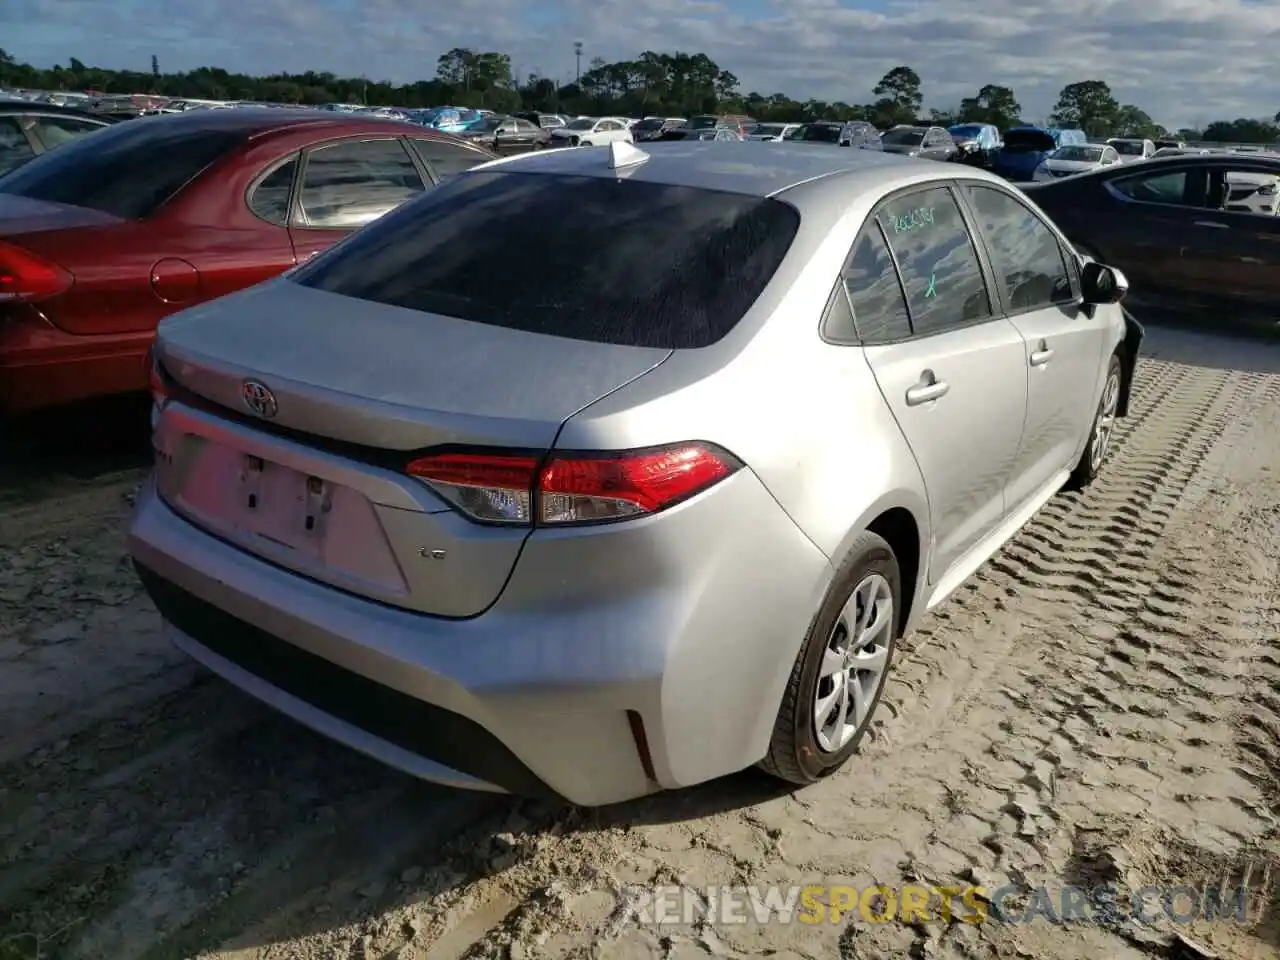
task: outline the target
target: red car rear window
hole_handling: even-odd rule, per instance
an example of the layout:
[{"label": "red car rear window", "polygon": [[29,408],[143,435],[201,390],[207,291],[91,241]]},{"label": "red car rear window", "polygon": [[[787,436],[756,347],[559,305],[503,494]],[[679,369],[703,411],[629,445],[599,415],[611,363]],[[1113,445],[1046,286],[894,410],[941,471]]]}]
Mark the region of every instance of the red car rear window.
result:
[{"label": "red car rear window", "polygon": [[186,125],[172,127],[159,118],[138,118],[78,139],[39,156],[0,179],[0,193],[94,209],[126,219],[142,219],[150,215],[205,168],[246,141],[249,131],[238,129],[201,129]]}]

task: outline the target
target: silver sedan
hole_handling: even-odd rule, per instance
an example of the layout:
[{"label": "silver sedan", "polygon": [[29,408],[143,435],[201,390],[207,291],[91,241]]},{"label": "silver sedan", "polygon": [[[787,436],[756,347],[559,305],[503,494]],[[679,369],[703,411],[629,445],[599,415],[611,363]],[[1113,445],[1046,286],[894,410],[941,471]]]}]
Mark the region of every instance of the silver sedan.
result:
[{"label": "silver sedan", "polygon": [[1080,257],[1027,197],[982,171],[865,151],[819,151],[784,143],[762,154],[711,141],[539,153],[480,166],[374,223],[292,274],[173,316],[161,325],[154,353],[156,467],[131,524],[130,552],[175,644],[223,677],[310,727],[415,775],[448,784],[602,804],[697,783],[754,765],[805,785],[842,768],[869,727],[899,638],[946,598],[1065,484],[1087,485],[1101,469],[1117,419],[1125,415],[1141,331],[1117,306],[1127,287],[1119,272]]}]

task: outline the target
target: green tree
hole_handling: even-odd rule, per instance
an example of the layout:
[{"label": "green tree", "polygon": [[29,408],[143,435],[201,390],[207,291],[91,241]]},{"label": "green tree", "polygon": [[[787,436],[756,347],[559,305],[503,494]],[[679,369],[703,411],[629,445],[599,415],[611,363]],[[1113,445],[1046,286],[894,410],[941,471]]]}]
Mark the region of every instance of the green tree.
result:
[{"label": "green tree", "polygon": [[895,122],[908,122],[919,114],[923,100],[920,77],[912,68],[901,65],[893,68],[886,73],[872,90],[873,94],[882,99],[875,105],[880,113],[889,113]]},{"label": "green tree", "polygon": [[1131,104],[1126,104],[1119,107],[1117,111],[1113,131],[1118,136],[1149,138],[1155,139],[1165,136],[1167,132],[1164,127],[1155,122],[1145,111]]},{"label": "green tree", "polygon": [[989,123],[1003,131],[1020,125],[1022,108],[1011,88],[993,84],[985,84],[974,97],[965,98],[961,101],[959,116],[960,122],[975,123]]},{"label": "green tree", "polygon": [[1110,135],[1115,125],[1120,106],[1106,83],[1100,80],[1087,80],[1069,84],[1063,88],[1051,116],[1051,121],[1059,126],[1078,128],[1091,137],[1102,137]]}]

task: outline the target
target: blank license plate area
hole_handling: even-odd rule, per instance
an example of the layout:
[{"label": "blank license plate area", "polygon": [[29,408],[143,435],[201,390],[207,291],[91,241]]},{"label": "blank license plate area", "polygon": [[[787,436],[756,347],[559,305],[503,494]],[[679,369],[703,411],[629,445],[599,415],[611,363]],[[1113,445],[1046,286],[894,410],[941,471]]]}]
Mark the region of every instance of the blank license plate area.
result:
[{"label": "blank license plate area", "polygon": [[165,497],[193,521],[253,551],[327,580],[336,576],[356,589],[375,588],[380,592],[403,593],[405,583],[372,503],[358,490],[244,452],[201,436],[186,434],[178,457],[158,460],[158,478]]}]

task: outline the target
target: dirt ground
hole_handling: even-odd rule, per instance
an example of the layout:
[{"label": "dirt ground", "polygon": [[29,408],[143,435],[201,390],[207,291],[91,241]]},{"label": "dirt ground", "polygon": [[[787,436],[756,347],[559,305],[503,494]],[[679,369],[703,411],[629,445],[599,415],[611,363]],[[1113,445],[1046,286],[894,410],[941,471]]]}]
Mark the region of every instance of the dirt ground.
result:
[{"label": "dirt ground", "polygon": [[[123,554],[123,533],[143,466],[139,443],[104,460],[97,430],[73,442],[46,432],[6,465],[0,496],[0,960],[81,960],[570,957],[979,958],[1280,957],[1280,919],[1261,908],[1245,922],[1076,925],[983,923],[695,924],[658,928],[627,913],[627,884],[978,884],[982,886],[1247,882],[1267,896],[1280,875],[1280,575],[1280,346],[1152,328],[1133,407],[1104,476],[1086,495],[1061,495],[904,645],[871,738],[847,773],[791,796],[754,773],[601,811],[562,811],[497,796],[456,793],[412,781],[298,728],[194,667],[169,648]],[[56,443],[77,453],[46,464],[39,443]],[[105,467],[73,475],[86,456]]]}]

